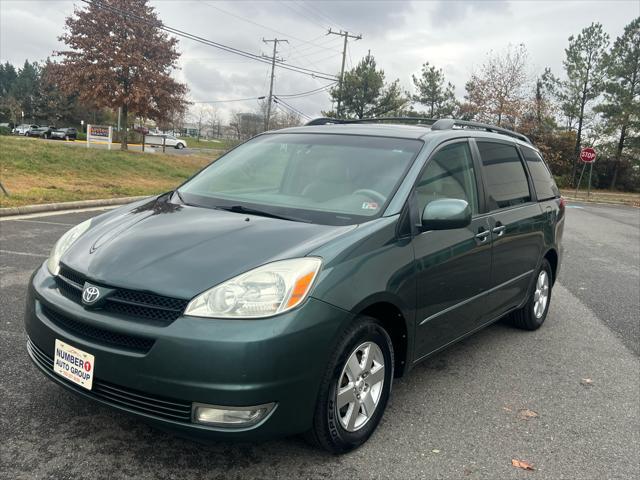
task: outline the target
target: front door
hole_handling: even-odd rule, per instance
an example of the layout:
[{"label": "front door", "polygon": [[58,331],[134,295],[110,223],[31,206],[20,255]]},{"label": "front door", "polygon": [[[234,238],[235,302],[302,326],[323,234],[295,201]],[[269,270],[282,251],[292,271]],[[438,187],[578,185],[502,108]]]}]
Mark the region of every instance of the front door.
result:
[{"label": "front door", "polygon": [[429,160],[415,187],[412,199],[420,218],[426,205],[433,200],[445,198],[463,199],[469,203],[473,216],[471,224],[467,227],[458,229],[420,232],[413,239],[416,268],[417,299],[416,304],[416,360],[434,352],[480,326],[484,312],[483,297],[489,287],[491,272],[491,237],[489,216],[480,215],[477,177],[469,143],[465,140],[448,143],[435,152]]}]

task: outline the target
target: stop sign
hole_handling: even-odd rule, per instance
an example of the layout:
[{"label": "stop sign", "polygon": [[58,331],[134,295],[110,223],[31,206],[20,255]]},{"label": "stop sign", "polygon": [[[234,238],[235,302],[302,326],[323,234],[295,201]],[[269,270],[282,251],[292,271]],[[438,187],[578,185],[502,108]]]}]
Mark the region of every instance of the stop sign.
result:
[{"label": "stop sign", "polygon": [[588,148],[583,148],[580,153],[580,158],[582,162],[587,163],[592,163],[595,161],[596,157],[596,152],[593,148],[587,147]]}]

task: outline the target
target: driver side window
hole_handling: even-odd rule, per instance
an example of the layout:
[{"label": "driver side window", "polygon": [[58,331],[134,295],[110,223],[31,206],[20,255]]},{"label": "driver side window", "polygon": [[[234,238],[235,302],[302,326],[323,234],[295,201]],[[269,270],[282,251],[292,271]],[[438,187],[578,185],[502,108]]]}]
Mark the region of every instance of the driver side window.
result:
[{"label": "driver side window", "polygon": [[446,146],[439,150],[430,159],[415,188],[420,216],[429,203],[438,199],[449,198],[466,200],[473,214],[478,214],[478,199],[474,167],[468,142],[458,142]]}]

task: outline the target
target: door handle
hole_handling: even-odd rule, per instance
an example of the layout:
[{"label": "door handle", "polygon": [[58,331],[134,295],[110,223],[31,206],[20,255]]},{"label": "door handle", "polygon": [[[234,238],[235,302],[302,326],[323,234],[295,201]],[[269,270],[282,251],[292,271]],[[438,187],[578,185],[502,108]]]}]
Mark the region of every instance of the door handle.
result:
[{"label": "door handle", "polygon": [[506,226],[504,225],[496,225],[491,231],[499,237],[500,237],[504,234],[506,230]]},{"label": "door handle", "polygon": [[475,238],[478,239],[479,243],[483,243],[486,242],[490,234],[490,231],[488,230],[484,230],[475,235]]}]

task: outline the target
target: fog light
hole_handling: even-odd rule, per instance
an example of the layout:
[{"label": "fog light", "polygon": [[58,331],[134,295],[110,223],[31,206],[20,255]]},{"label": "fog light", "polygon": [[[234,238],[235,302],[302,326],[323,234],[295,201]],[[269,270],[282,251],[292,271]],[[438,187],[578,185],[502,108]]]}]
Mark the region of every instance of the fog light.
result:
[{"label": "fog light", "polygon": [[266,418],[274,409],[275,403],[244,407],[208,405],[204,404],[194,403],[192,407],[192,419],[193,423],[230,428],[244,428],[256,425]]}]

